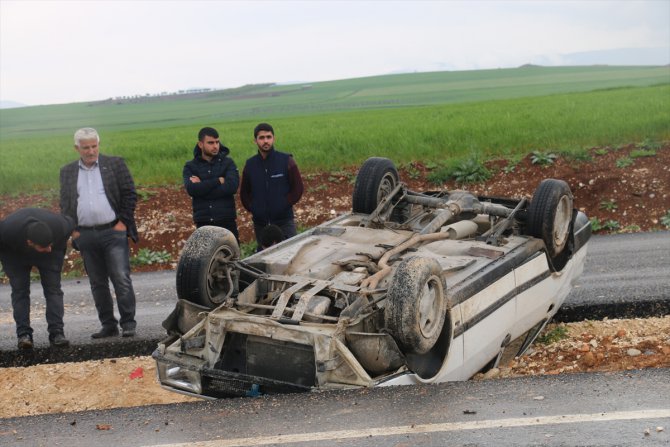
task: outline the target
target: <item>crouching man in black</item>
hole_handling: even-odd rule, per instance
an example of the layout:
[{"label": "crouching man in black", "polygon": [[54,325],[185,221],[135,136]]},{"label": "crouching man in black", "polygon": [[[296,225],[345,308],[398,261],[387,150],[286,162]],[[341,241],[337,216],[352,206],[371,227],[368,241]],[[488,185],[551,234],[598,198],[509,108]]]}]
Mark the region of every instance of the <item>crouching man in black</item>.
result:
[{"label": "crouching man in black", "polygon": [[0,221],[0,259],[5,273],[9,279],[11,288],[11,298],[19,349],[31,349],[33,345],[33,330],[30,325],[30,273],[33,266],[38,268],[46,302],[46,316],[50,345],[57,347],[69,346],[69,341],[65,338],[63,318],[64,313],[63,294],[61,287],[61,274],[67,242],[74,228],[74,223],[71,218],[46,210],[35,208],[25,208],[8,215],[5,220]]}]

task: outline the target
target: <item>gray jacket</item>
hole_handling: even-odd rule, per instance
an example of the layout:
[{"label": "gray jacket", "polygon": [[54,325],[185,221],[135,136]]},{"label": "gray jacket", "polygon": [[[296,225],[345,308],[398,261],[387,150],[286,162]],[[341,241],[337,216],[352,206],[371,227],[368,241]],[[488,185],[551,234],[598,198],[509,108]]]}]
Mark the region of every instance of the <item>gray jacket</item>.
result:
[{"label": "gray jacket", "polygon": [[[126,225],[128,235],[135,243],[139,240],[134,215],[137,199],[134,183],[128,167],[122,158],[113,156],[107,156],[99,154],[98,161],[104,188],[108,200],[118,219]],[[63,214],[72,218],[76,223],[78,222],[77,213],[77,185],[79,169],[79,159],[62,167],[60,173],[60,209]]]}]

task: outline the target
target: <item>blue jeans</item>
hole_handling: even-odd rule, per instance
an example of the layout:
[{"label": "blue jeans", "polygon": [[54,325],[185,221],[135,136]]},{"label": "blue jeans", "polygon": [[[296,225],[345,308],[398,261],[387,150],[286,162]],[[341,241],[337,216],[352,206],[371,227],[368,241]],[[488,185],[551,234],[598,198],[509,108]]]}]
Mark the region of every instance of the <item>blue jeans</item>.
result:
[{"label": "blue jeans", "polygon": [[39,274],[46,302],[46,317],[48,334],[53,335],[64,332],[63,314],[64,316],[63,293],[61,287],[61,273],[65,252],[64,250],[47,253],[33,253],[29,255],[17,255],[9,253],[3,254],[1,259],[4,271],[9,279],[11,288],[11,298],[17,337],[28,335],[32,338],[33,330],[30,325],[30,273],[33,266],[37,267]]},{"label": "blue jeans", "polygon": [[[135,317],[136,303],[135,294],[130,276],[129,246],[125,231],[116,231],[112,228],[103,230],[82,229],[76,243],[82,255],[86,271],[88,275],[92,293],[100,322],[105,329],[116,328],[118,323],[124,329],[135,329],[136,325]],[[109,285],[110,279],[114,288],[120,319],[115,319],[113,301]]]}]

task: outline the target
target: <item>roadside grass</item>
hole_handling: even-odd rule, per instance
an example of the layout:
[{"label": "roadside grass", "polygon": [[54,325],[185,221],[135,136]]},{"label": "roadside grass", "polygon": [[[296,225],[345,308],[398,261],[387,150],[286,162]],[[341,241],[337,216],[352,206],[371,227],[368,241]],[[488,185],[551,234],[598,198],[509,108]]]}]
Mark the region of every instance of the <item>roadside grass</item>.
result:
[{"label": "roadside grass", "polygon": [[159,264],[163,264],[168,263],[171,259],[171,254],[165,250],[157,251],[152,250],[148,248],[141,248],[135,255],[130,258],[130,266],[139,266]]},{"label": "roadside grass", "polygon": [[668,210],[665,215],[660,218],[660,223],[666,227],[666,228],[670,229],[670,210]]},{"label": "roadside grass", "polygon": [[600,209],[604,210],[613,211],[617,209],[618,207],[615,200],[613,199],[610,199],[606,200],[602,200],[600,203]]},{"label": "roadside grass", "polygon": [[[564,158],[569,161],[577,163],[590,162],[593,158],[591,154],[588,149],[580,147],[576,147],[574,148],[569,148],[561,150],[558,155],[562,156]],[[596,156],[603,155],[607,153],[606,148],[603,153],[603,149],[597,149],[595,152]]]},{"label": "roadside grass", "polygon": [[462,159],[456,159],[452,162],[429,173],[428,180],[434,184],[441,184],[449,180],[453,179],[459,184],[463,185],[485,181],[491,177],[491,172],[485,166],[481,158],[477,153],[473,153],[468,158]]},{"label": "roadside grass", "polygon": [[553,164],[558,157],[555,153],[548,153],[540,151],[533,151],[531,157],[531,163],[536,164],[543,167]]},{"label": "roadside grass", "polygon": [[[292,153],[303,171],[332,171],[359,164],[370,156],[384,156],[401,165],[417,160],[442,166],[454,166],[474,156],[483,161],[501,156],[510,159],[536,151],[549,154],[564,152],[583,153],[588,149],[574,149],[634,141],[660,141],[670,139],[670,84],[650,87],[627,88],[504,100],[322,114],[273,119],[278,149]],[[183,163],[190,157],[199,125],[212,125],[218,128],[239,169],[256,150],[252,140],[252,130],[257,120],[230,122],[220,121],[153,129],[111,131],[101,128],[101,152],[125,157],[138,187],[180,183]],[[53,189],[58,187],[59,168],[77,157],[70,135],[52,135],[47,137],[20,138],[0,141],[0,194]],[[646,155],[654,151],[637,149]]]},{"label": "roadside grass", "polygon": [[621,168],[622,169],[627,167],[633,164],[633,159],[627,156],[617,159],[615,163],[617,168]]},{"label": "roadside grass", "polygon": [[598,217],[592,217],[590,221],[593,232],[604,231],[617,231],[622,227],[618,221],[611,219],[605,221],[601,221]]},{"label": "roadside grass", "polygon": [[537,343],[546,345],[568,338],[568,329],[563,326],[557,326],[552,329],[543,333],[537,337],[536,342]]},{"label": "roadside grass", "polygon": [[137,191],[138,201],[146,201],[156,194],[154,191],[151,191],[142,189],[138,189]]},{"label": "roadside grass", "polygon": [[657,154],[656,150],[652,150],[644,148],[645,149],[636,149],[631,151],[629,156],[633,159],[643,157],[651,157],[656,155]]},{"label": "roadside grass", "polygon": [[246,258],[257,252],[256,251],[257,245],[255,240],[253,240],[253,241],[241,243],[239,247],[240,249],[240,259],[242,259]]}]

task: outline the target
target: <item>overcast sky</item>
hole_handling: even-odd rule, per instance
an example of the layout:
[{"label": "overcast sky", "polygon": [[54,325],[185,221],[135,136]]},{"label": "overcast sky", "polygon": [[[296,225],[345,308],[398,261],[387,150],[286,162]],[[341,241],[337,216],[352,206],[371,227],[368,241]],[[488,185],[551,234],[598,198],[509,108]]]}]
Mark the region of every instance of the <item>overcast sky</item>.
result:
[{"label": "overcast sky", "polygon": [[72,102],[203,87],[225,88],[254,83],[330,80],[401,72],[515,67],[528,62],[559,65],[576,61],[570,54],[629,48],[654,49],[643,62],[651,64],[670,64],[670,0],[492,1],[156,1],[74,1],[0,0],[0,101],[13,101],[31,105]]}]

